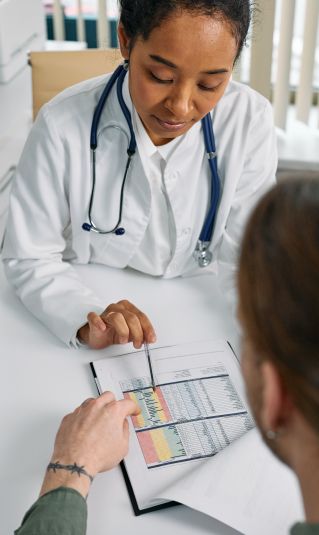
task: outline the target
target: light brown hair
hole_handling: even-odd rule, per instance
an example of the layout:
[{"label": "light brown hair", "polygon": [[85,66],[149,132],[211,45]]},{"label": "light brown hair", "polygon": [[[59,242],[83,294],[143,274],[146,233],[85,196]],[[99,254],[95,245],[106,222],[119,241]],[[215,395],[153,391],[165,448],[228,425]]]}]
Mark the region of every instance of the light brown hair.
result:
[{"label": "light brown hair", "polygon": [[296,179],[282,182],[265,195],[254,211],[246,228],[241,251],[238,280],[240,311],[244,329],[259,358],[269,359],[275,364],[296,404],[310,424],[319,432],[319,176],[311,179]]}]

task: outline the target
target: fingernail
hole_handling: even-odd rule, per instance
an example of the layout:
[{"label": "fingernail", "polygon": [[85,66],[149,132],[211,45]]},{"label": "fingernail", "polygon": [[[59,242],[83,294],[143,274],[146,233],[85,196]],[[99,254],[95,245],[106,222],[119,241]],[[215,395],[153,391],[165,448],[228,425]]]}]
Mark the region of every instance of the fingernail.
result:
[{"label": "fingernail", "polygon": [[150,342],[152,343],[156,342],[156,335],[154,334],[150,336]]},{"label": "fingernail", "polygon": [[124,344],[127,343],[127,338],[125,337],[120,337],[119,340],[120,344]]}]

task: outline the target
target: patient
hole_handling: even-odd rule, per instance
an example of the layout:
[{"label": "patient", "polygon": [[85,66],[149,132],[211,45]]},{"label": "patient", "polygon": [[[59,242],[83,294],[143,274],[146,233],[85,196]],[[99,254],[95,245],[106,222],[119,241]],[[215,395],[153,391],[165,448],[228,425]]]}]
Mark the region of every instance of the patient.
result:
[{"label": "patient", "polygon": [[319,302],[319,178],[310,180],[298,180],[281,183],[262,199],[249,221],[243,240],[238,279],[239,299],[240,304],[239,313],[243,330],[242,369],[251,408],[262,436],[275,455],[292,468],[298,478],[303,499],[307,524],[298,524],[292,528],[292,535],[319,534]]},{"label": "patient", "polygon": [[[290,466],[298,478],[304,502],[306,522],[297,524],[291,530],[292,535],[319,534],[319,276],[319,179],[282,182],[263,198],[255,210],[247,226],[242,248],[238,281],[240,303],[239,314],[243,330],[242,365],[248,396],[257,424],[264,439],[276,456]],[[128,442],[127,417],[137,413],[137,407],[131,400],[115,401],[111,392],[106,392],[100,398],[87,400],[70,415],[64,418],[57,435],[52,458],[47,470],[39,499],[26,514],[22,525],[15,533],[19,535],[74,535],[85,535],[87,510],[85,499],[94,476],[98,473],[113,468],[127,452]]]}]

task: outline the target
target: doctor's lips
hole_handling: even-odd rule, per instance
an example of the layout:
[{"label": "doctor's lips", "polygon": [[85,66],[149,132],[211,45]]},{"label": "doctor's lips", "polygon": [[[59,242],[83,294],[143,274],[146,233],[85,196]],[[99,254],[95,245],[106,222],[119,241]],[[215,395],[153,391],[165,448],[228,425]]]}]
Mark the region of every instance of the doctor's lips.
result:
[{"label": "doctor's lips", "polygon": [[184,129],[188,124],[188,122],[181,122],[165,121],[155,116],[153,116],[162,128],[163,128],[168,131],[175,132]]}]

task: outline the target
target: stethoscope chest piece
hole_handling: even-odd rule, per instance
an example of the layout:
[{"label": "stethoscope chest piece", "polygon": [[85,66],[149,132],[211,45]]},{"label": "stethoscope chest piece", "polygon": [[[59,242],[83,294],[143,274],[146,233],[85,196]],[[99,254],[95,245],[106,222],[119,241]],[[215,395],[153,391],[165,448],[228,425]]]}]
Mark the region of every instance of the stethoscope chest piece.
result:
[{"label": "stethoscope chest piece", "polygon": [[194,257],[197,262],[198,262],[199,267],[204,268],[206,268],[212,261],[213,256],[211,251],[209,251],[209,248],[210,242],[206,242],[199,240],[198,240],[194,253]]}]

